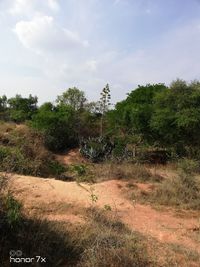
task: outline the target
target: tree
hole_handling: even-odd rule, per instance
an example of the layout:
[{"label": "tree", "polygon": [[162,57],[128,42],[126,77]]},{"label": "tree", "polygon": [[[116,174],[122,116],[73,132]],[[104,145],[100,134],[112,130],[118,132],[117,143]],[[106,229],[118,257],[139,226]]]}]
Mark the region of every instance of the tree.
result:
[{"label": "tree", "polygon": [[184,81],[178,79],[171,84],[169,89],[166,90],[157,95],[155,99],[154,110],[153,115],[151,119],[151,129],[157,132],[157,139],[160,143],[162,145],[169,147],[173,147],[179,155],[192,155],[197,154],[200,144],[200,83],[195,81],[188,84]]},{"label": "tree", "polygon": [[7,118],[7,98],[4,94],[1,98],[0,96],[0,119],[6,120]]},{"label": "tree", "polygon": [[154,97],[160,92],[165,91],[167,87],[163,84],[154,84],[152,85],[148,84],[145,86],[139,86],[129,94],[127,98],[121,102],[117,103],[114,110],[108,114],[110,126],[113,130],[116,135],[116,131],[120,132],[124,135],[129,134],[133,134],[142,135],[147,141],[154,140],[154,134],[150,126],[151,117],[153,113]]},{"label": "tree", "polygon": [[110,102],[111,98],[109,86],[107,83],[106,85],[103,89],[101,93],[100,103],[99,108],[99,110],[101,114],[100,132],[100,134],[101,138],[103,136],[104,116],[107,111],[108,111],[109,107],[111,104]]},{"label": "tree", "polygon": [[7,98],[4,94],[1,98],[0,96],[0,112],[2,112],[6,110],[7,108]]},{"label": "tree", "polygon": [[38,100],[36,96],[34,97],[31,95],[30,94],[28,98],[24,98],[20,95],[16,95],[15,97],[8,99],[8,101],[10,117],[11,120],[17,122],[17,123],[22,122],[26,120],[30,120],[37,109],[37,102]]},{"label": "tree", "polygon": [[59,106],[55,106],[51,103],[44,103],[38,110],[37,114],[34,115],[31,124],[31,126],[43,132],[44,136],[44,141],[47,148],[55,152],[63,151],[68,148],[76,146],[78,143],[78,141],[75,129],[75,123],[74,110],[69,106],[65,106],[63,105]]},{"label": "tree", "polygon": [[84,92],[75,87],[71,88],[70,88],[63,93],[62,95],[58,96],[56,101],[58,104],[59,105],[68,105],[72,107],[75,111],[78,111],[82,109],[87,100]]}]

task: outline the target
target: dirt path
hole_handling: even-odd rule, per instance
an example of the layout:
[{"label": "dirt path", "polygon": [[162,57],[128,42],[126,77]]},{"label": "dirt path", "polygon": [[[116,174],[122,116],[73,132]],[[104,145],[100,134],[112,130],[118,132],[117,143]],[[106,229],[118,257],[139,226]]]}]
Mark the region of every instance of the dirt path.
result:
[{"label": "dirt path", "polygon": [[79,185],[75,182],[65,182],[52,179],[46,179],[15,175],[12,179],[11,183],[15,193],[16,197],[23,201],[26,209],[30,210],[34,207],[39,207],[43,205],[49,206],[50,212],[49,219],[62,220],[67,220],[73,222],[83,222],[83,218],[80,217],[77,211],[73,214],[66,211],[71,209],[70,208],[60,214],[56,204],[61,203],[67,207],[90,207],[92,204],[91,195],[99,199],[93,204],[100,208],[104,208],[106,204],[109,205],[114,213],[115,211],[120,219],[132,229],[153,237],[162,242],[178,244],[200,252],[200,245],[194,240],[190,238],[190,233],[197,227],[199,227],[198,219],[194,217],[188,218],[183,218],[175,217],[172,211],[157,211],[150,206],[133,203],[126,199],[122,192],[126,185],[124,181],[113,180],[100,183],[91,186],[83,184]]}]

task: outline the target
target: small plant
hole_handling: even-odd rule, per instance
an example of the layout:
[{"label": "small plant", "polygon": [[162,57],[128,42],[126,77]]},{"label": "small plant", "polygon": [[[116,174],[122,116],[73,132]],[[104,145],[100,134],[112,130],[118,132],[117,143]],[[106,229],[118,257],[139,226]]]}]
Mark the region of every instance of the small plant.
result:
[{"label": "small plant", "polygon": [[105,204],[104,207],[105,210],[107,211],[111,211],[112,209],[110,205],[109,204]]},{"label": "small plant", "polygon": [[8,224],[9,224],[11,228],[14,228],[20,223],[21,219],[21,205],[18,201],[14,199],[12,195],[8,194],[5,200],[6,211]]},{"label": "small plant", "polygon": [[82,164],[78,165],[73,165],[73,170],[80,176],[82,176],[86,174],[86,166]]},{"label": "small plant", "polygon": [[91,197],[91,199],[92,203],[96,203],[98,199],[98,196],[92,193],[90,197]]},{"label": "small plant", "polygon": [[66,170],[65,166],[64,166],[58,162],[56,161],[52,161],[49,163],[49,167],[51,174],[52,172],[52,175],[58,176],[63,174]]}]

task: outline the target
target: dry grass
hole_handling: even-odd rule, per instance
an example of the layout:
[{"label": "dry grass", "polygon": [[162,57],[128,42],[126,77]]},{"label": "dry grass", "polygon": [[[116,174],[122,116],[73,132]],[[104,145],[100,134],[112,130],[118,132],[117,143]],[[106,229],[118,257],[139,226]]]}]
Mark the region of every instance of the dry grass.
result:
[{"label": "dry grass", "polygon": [[144,197],[151,202],[157,203],[161,205],[173,206],[178,207],[184,209],[193,209],[200,210],[200,186],[195,177],[187,174],[182,174],[177,177],[174,177],[170,179],[166,179],[164,182],[157,186],[156,190],[146,194]]},{"label": "dry grass", "polygon": [[142,182],[160,182],[163,178],[162,176],[157,173],[153,172],[151,172],[149,166],[141,164],[125,163],[118,164],[114,163],[104,163],[100,164],[94,164],[88,165],[91,173],[93,174],[93,176],[97,182],[105,181],[107,180],[118,179],[129,180],[129,179]]},{"label": "dry grass", "polygon": [[1,123],[0,126],[0,171],[14,172],[20,174],[38,176],[45,177],[54,176],[59,177],[59,175],[65,171],[63,166],[56,161],[54,155],[45,149],[43,144],[43,140],[42,135],[30,129],[25,125],[18,125],[5,123]]}]

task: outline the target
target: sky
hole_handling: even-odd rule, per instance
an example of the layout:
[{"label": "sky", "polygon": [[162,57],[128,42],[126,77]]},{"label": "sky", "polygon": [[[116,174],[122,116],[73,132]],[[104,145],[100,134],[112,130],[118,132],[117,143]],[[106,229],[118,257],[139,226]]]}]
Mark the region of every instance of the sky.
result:
[{"label": "sky", "polygon": [[141,85],[160,82],[168,85],[173,79],[180,78],[189,81],[200,78],[200,0],[58,0],[0,0],[0,95],[5,94],[9,97],[19,94],[26,97],[30,94],[39,96],[39,102],[54,101],[56,97],[68,88],[75,86],[86,92],[86,96],[90,101],[97,100],[103,87],[109,82],[112,98],[112,102],[115,103],[125,98],[127,93]]}]

